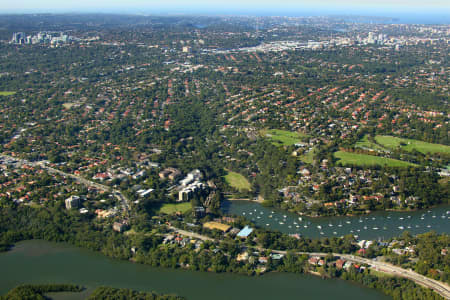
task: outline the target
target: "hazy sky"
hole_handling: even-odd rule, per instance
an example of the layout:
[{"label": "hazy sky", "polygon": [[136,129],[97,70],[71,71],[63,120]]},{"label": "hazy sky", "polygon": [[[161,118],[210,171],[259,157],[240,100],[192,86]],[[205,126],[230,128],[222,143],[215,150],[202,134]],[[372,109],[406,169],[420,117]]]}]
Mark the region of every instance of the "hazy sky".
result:
[{"label": "hazy sky", "polygon": [[363,12],[376,14],[397,12],[402,13],[414,12],[419,13],[436,12],[442,14],[450,14],[450,0],[230,0],[226,1],[204,0],[83,0],[0,0],[0,12],[83,12],[87,11],[114,12],[143,12],[147,13],[208,12],[238,12],[250,14],[254,12],[278,13],[283,12],[301,12],[330,13],[334,12],[343,13],[352,13]]}]

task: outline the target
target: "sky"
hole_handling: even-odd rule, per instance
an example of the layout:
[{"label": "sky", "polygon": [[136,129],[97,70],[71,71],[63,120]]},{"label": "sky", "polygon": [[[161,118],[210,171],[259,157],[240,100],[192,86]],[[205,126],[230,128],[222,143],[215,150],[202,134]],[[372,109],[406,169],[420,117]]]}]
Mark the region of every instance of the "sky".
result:
[{"label": "sky", "polygon": [[450,0],[229,0],[225,1],[221,0],[0,0],[0,13],[47,12],[109,12],[140,13],[213,13],[220,14],[233,13],[253,15],[269,14],[278,15],[288,14],[293,15],[319,15],[337,13],[356,14],[361,13],[373,15],[382,15],[391,16],[397,13],[428,14],[438,14],[450,17]]}]

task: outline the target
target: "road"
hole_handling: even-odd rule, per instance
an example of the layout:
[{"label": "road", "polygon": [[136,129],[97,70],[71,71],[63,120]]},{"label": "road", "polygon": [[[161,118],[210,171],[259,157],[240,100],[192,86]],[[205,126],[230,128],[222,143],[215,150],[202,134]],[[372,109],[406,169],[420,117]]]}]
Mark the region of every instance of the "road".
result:
[{"label": "road", "polygon": [[97,183],[86,179],[80,176],[64,172],[60,170],[51,167],[47,165],[44,161],[32,162],[27,160],[14,157],[7,155],[1,154],[0,157],[1,159],[10,160],[14,160],[21,164],[36,167],[38,166],[44,169],[50,173],[57,174],[74,179],[74,180],[83,184],[87,186],[92,186],[100,190],[107,192],[113,192],[113,194],[122,204],[123,209],[126,213],[130,213],[130,209],[129,200],[118,190],[112,189],[108,186]]},{"label": "road", "polygon": [[[450,299],[450,287],[445,283],[426,277],[411,270],[409,270],[390,264],[348,254],[332,253],[333,257],[338,257],[348,261],[360,264],[366,264],[375,270],[390,274],[392,275],[409,279],[420,285],[433,290],[446,299]],[[180,234],[190,237],[202,240],[218,241],[209,237],[192,232],[183,230],[170,226],[169,228]],[[294,252],[295,254],[300,255],[316,256],[325,257],[331,253],[313,252]],[[278,250],[274,250],[257,247],[258,251],[264,251],[269,250],[274,253],[283,254],[287,254],[288,251]]]}]

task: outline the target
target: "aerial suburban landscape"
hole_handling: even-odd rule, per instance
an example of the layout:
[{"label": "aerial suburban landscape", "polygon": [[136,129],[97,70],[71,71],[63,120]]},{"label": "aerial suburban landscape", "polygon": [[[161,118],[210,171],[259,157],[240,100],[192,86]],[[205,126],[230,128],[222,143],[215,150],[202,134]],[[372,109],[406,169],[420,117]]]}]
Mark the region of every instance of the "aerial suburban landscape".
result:
[{"label": "aerial suburban landscape", "polygon": [[335,14],[312,15],[232,14],[136,14],[102,11],[79,13],[16,12],[13,7],[0,16],[0,269],[0,299],[362,299],[450,299],[450,104],[450,14],[445,22],[432,21],[412,22],[401,18]]}]

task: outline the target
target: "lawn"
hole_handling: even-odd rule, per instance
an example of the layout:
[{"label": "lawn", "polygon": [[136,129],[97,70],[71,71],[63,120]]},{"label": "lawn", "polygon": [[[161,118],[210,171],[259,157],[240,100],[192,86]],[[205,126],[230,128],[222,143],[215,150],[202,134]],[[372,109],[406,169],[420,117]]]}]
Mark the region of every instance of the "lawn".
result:
[{"label": "lawn", "polygon": [[8,96],[13,95],[17,92],[7,91],[0,91],[0,96]]},{"label": "lawn", "polygon": [[415,164],[399,160],[381,157],[363,154],[354,153],[339,151],[334,153],[334,156],[339,159],[338,163],[345,165],[351,164],[361,166],[373,166],[377,165],[381,166],[386,165],[390,167],[400,167],[415,166]]},{"label": "lawn", "polygon": [[190,210],[191,208],[191,203],[189,202],[184,202],[182,203],[175,203],[177,204],[168,203],[164,204],[159,210],[159,213],[164,213],[169,215],[178,212],[184,213]]},{"label": "lawn", "polygon": [[301,141],[301,139],[307,136],[298,132],[294,132],[283,130],[275,129],[271,129],[269,130],[264,130],[261,132],[263,136],[267,137],[271,140],[274,145],[279,146],[288,146],[293,145]]},{"label": "lawn", "polygon": [[251,186],[248,180],[242,175],[238,173],[230,171],[228,171],[228,173],[225,177],[225,181],[231,186],[239,190],[240,191],[247,191],[251,189]]},{"label": "lawn", "polygon": [[399,147],[403,150],[408,151],[413,151],[414,149],[424,154],[429,153],[443,153],[450,154],[450,146],[438,144],[429,143],[417,140],[402,138],[395,137],[391,136],[376,136],[375,139],[377,143],[384,146],[384,147],[394,149]]},{"label": "lawn", "polygon": [[386,149],[379,145],[373,142],[372,142],[368,139],[368,135],[365,135],[364,137],[355,144],[355,147],[364,149],[373,150],[378,151],[376,150],[382,151],[386,151]]},{"label": "lawn", "polygon": [[299,159],[304,162],[309,164],[313,164],[314,160],[315,148],[309,151],[309,152],[305,154],[300,156]]}]

